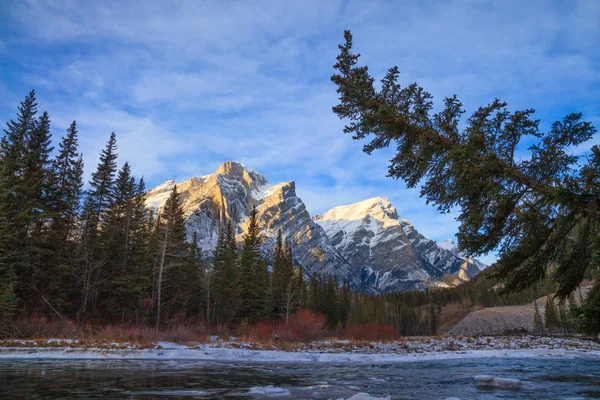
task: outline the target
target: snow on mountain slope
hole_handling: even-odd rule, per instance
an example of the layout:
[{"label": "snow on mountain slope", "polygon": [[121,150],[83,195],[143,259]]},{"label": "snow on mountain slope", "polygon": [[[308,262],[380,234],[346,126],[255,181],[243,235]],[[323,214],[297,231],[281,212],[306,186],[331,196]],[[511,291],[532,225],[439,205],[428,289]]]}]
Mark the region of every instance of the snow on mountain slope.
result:
[{"label": "snow on mountain slope", "polygon": [[[270,258],[278,231],[281,228],[283,236],[292,242],[295,260],[305,268],[308,277],[314,275],[319,277],[334,276],[341,282],[347,282],[357,288],[362,288],[360,279],[351,269],[349,264],[331,245],[327,236],[321,227],[314,223],[301,199],[295,195],[295,182],[285,182],[275,185],[269,185],[264,177],[256,172],[237,162],[226,162],[219,167],[215,173],[201,177],[195,177],[178,184],[178,190],[182,198],[189,238],[195,232],[202,249],[210,255],[216,245],[220,227],[231,221],[236,228],[236,233],[239,241],[247,228],[249,216],[253,206],[257,206],[257,217],[263,229],[263,240],[261,248],[266,257]],[[175,181],[168,181],[147,192],[147,206],[160,212],[174,185]]]},{"label": "snow on mountain slope", "polygon": [[[457,244],[455,243],[453,239],[449,238],[441,242],[437,242],[437,245],[442,248],[451,252],[459,257],[469,261],[477,267],[476,273],[483,270],[488,266],[479,261],[468,257],[465,253],[460,251]],[[473,276],[468,276],[471,277]]]},{"label": "snow on mountain slope", "polygon": [[281,228],[283,236],[292,243],[295,261],[305,269],[307,275],[322,278],[333,276],[340,282],[347,282],[354,288],[371,292],[381,292],[397,290],[419,289],[429,286],[445,273],[453,273],[466,281],[475,270],[460,255],[456,255],[420,235],[408,222],[401,219],[388,199],[378,197],[348,206],[337,207],[319,216],[311,217],[305,205],[297,195],[294,181],[270,185],[262,175],[238,162],[225,162],[212,174],[192,178],[180,183],[170,180],[148,191],[146,205],[160,213],[175,183],[182,199],[189,238],[196,233],[201,248],[210,256],[216,245],[220,228],[230,221],[234,224],[239,241],[248,227],[248,217],[253,207],[257,206],[257,217],[262,228],[263,238],[261,249],[266,257],[271,258],[277,234]]},{"label": "snow on mountain slope", "polygon": [[[246,219],[253,205],[258,204],[251,194],[260,192],[267,185],[267,181],[262,175],[247,169],[243,164],[236,162],[226,162],[221,165],[215,173],[199,177],[195,177],[177,184],[186,218],[189,237],[196,231],[201,248],[212,251],[216,245],[220,225],[230,219],[236,226]],[[147,192],[146,206],[159,212],[162,210],[171,190],[176,183],[172,180],[166,182]]]},{"label": "snow on mountain slope", "polygon": [[365,283],[372,285],[382,291],[402,290],[429,286],[446,274],[456,274],[461,280],[468,280],[476,272],[468,261],[419,234],[409,222],[400,218],[388,199],[377,197],[349,205],[336,207],[320,215],[315,216],[314,220],[325,230],[333,245],[339,252],[355,269],[359,270]]}]

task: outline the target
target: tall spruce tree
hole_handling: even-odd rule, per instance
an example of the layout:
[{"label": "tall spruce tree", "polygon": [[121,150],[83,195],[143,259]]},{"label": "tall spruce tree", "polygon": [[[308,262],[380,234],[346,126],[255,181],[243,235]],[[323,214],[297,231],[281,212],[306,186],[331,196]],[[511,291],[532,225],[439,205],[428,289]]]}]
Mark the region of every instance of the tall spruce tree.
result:
[{"label": "tall spruce tree", "polygon": [[286,267],[286,262],[284,249],[281,228],[278,233],[273,253],[272,278],[272,295],[273,299],[272,303],[273,307],[273,314],[277,316],[281,313],[287,287],[284,274],[285,275],[284,271]]},{"label": "tall spruce tree", "polygon": [[53,279],[46,279],[46,286],[41,292],[46,294],[53,306],[63,311],[70,311],[73,294],[73,284],[72,280],[75,248],[75,242],[73,235],[76,229],[79,215],[83,184],[83,159],[78,150],[78,133],[75,120],[73,121],[59,144],[59,149],[56,158],[52,161],[49,200],[51,215],[50,229],[48,241],[53,254],[53,261],[47,265],[47,275]]},{"label": "tall spruce tree", "polygon": [[102,251],[102,245],[99,239],[100,227],[105,218],[108,207],[113,203],[115,184],[114,179],[117,168],[116,161],[118,157],[115,132],[110,135],[108,143],[101,153],[99,162],[96,170],[92,175],[83,208],[83,233],[81,239],[80,255],[81,267],[80,280],[81,296],[78,319],[84,318],[88,308],[88,303],[94,303],[96,299],[97,281],[107,260]]},{"label": "tall spruce tree", "polygon": [[231,221],[228,221],[226,228],[221,230],[216,248],[214,253],[213,264],[213,281],[212,285],[214,306],[214,320],[219,325],[228,324],[232,322],[236,315],[237,293],[236,287],[238,264],[237,248],[235,240],[235,233]]},{"label": "tall spruce tree", "polygon": [[166,202],[162,213],[159,217],[157,224],[158,235],[156,271],[155,324],[158,329],[162,321],[163,307],[182,293],[177,293],[177,287],[171,278],[174,274],[174,270],[183,266],[189,259],[189,247],[186,241],[186,236],[185,219],[181,200],[177,189],[177,185],[174,185]]},{"label": "tall spruce tree", "polygon": [[555,331],[560,327],[560,323],[558,314],[556,308],[555,303],[551,295],[549,295],[546,300],[545,307],[545,319],[544,323],[545,327],[548,331]]},{"label": "tall spruce tree", "polygon": [[[53,149],[51,145],[50,120],[48,113],[44,112],[38,119],[35,127],[27,138],[26,149],[25,169],[23,175],[24,185],[23,202],[28,211],[30,222],[26,247],[24,249],[28,256],[31,272],[33,289],[40,293],[47,285],[50,269],[52,269],[55,262],[55,253],[48,234],[52,215],[51,197],[54,190],[52,176],[50,154]],[[29,296],[31,305],[36,302],[41,303],[40,295],[35,296]]]},{"label": "tall spruce tree", "polygon": [[[564,298],[579,285],[587,273],[597,274],[600,267],[600,146],[594,145],[584,157],[574,155],[572,149],[589,141],[597,131],[591,123],[582,121],[582,114],[573,113],[554,123],[548,132],[540,132],[538,120],[533,119],[534,110],[508,111],[506,103],[496,99],[490,104],[477,110],[462,124],[463,106],[456,96],[445,98],[443,110],[434,114],[432,96],[415,83],[404,87],[398,83],[399,71],[397,67],[391,67],[377,88],[367,66],[358,66],[359,55],[352,52],[352,34],[346,30],[331,80],[337,85],[339,103],[332,109],[339,117],[351,121],[343,130],[359,140],[371,137],[362,149],[369,154],[376,150],[394,146],[397,152],[391,160],[388,171],[389,177],[402,178],[411,188],[421,184],[421,195],[444,213],[454,207],[459,209],[459,247],[468,254],[479,255],[499,248],[499,259],[496,266],[497,276],[504,278],[506,291],[520,291],[551,274],[558,284],[558,296]],[[535,142],[530,148],[530,157],[518,157],[519,146],[525,137]],[[600,287],[600,279],[596,279],[596,287]]]},{"label": "tall spruce tree", "polygon": [[275,270],[273,274],[273,286],[275,290],[275,304],[277,304],[279,309],[277,311],[279,315],[284,317],[287,323],[291,315],[299,308],[302,294],[301,290],[302,288],[297,281],[295,276],[296,272],[294,267],[291,243],[286,240],[285,244],[281,249],[281,255],[283,259],[281,261],[281,269],[276,281]]},{"label": "tall spruce tree", "polygon": [[240,318],[246,319],[251,323],[257,322],[263,318],[265,313],[266,303],[267,288],[265,280],[265,274],[266,266],[261,257],[260,248],[261,239],[257,217],[256,206],[251,212],[248,230],[244,236],[244,244],[241,255],[236,287],[237,288],[238,312]]},{"label": "tall spruce tree", "polygon": [[3,252],[0,258],[0,280],[12,280],[11,289],[21,301],[30,298],[32,286],[32,269],[27,249],[29,229],[31,225],[31,205],[28,198],[29,190],[25,177],[28,141],[33,135],[37,127],[36,113],[37,107],[35,92],[31,91],[18,108],[17,118],[8,122],[4,132],[4,136],[0,142],[0,219],[3,225],[0,229],[0,244],[3,248]]},{"label": "tall spruce tree", "polygon": [[317,278],[313,274],[309,282],[307,305],[310,310],[315,313],[319,313],[323,312],[322,306],[321,295],[321,289],[320,284]]},{"label": "tall spruce tree", "polygon": [[307,288],[306,286],[304,270],[302,266],[296,266],[294,272],[294,284],[296,288],[296,292],[298,296],[297,306],[298,310],[307,307]]},{"label": "tall spruce tree", "polygon": [[99,290],[101,299],[100,303],[101,309],[113,316],[120,316],[129,319],[133,316],[134,308],[136,304],[135,299],[130,296],[131,280],[136,273],[132,269],[132,246],[131,241],[134,228],[134,214],[135,200],[138,195],[137,187],[128,162],[125,162],[117,175],[114,185],[111,202],[106,209],[104,220],[101,231],[100,239],[102,243],[102,251],[106,261],[100,273],[100,280],[102,284]]}]

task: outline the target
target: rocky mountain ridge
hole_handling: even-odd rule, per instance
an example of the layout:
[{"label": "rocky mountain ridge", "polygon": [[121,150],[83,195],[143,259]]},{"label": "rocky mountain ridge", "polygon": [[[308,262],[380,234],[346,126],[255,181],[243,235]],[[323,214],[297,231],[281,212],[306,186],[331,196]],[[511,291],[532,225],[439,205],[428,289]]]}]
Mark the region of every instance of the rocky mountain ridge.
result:
[{"label": "rocky mountain ridge", "polygon": [[[422,288],[433,285],[443,285],[440,280],[444,274],[454,274],[459,281],[469,279],[483,266],[420,235],[409,222],[400,218],[388,199],[378,197],[351,205],[336,207],[323,214],[311,217],[305,205],[297,195],[294,180],[270,186],[264,176],[238,162],[225,162],[212,174],[193,178],[177,184],[183,204],[189,236],[195,231],[201,248],[210,254],[217,243],[219,227],[231,220],[236,228],[236,233],[240,239],[247,228],[247,220],[253,206],[257,207],[258,218],[263,229],[262,252],[270,258],[278,230],[291,241],[296,262],[304,268],[307,275],[322,278],[333,276],[340,282],[346,282],[356,289],[374,293]],[[160,212],[175,182],[169,180],[147,192],[147,206]]]}]

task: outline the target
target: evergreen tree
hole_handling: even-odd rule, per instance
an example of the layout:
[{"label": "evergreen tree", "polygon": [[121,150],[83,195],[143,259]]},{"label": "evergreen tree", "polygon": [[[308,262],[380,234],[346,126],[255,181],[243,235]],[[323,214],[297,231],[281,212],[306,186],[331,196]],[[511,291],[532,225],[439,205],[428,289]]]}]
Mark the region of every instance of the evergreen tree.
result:
[{"label": "evergreen tree", "polygon": [[238,314],[240,318],[247,319],[250,323],[254,323],[262,319],[265,313],[267,289],[265,278],[266,266],[261,257],[260,248],[261,239],[257,217],[256,207],[254,207],[250,216],[250,220],[248,230],[244,236],[244,243],[241,255],[237,283]]},{"label": "evergreen tree", "polygon": [[106,209],[100,236],[102,244],[102,252],[106,260],[105,265],[99,273],[102,284],[99,289],[101,299],[100,303],[101,309],[115,316],[119,316],[123,319],[130,319],[133,315],[137,300],[130,291],[135,289],[132,285],[135,275],[132,239],[135,229],[134,214],[135,200],[138,195],[137,186],[129,165],[127,161],[119,171],[115,180],[111,203]]},{"label": "evergreen tree", "polygon": [[567,332],[571,331],[572,327],[572,322],[569,317],[566,306],[566,303],[564,299],[559,300],[558,309],[558,313],[559,325],[562,331],[566,333]]},{"label": "evergreen tree", "polygon": [[560,326],[559,318],[556,309],[554,301],[550,295],[547,298],[545,306],[545,326],[548,331],[553,331],[559,328]]},{"label": "evergreen tree", "polygon": [[350,306],[350,289],[349,285],[345,284],[337,291],[337,302],[336,300],[337,307],[337,312],[338,322],[341,327],[346,327],[347,323]]},{"label": "evergreen tree", "polygon": [[[552,124],[549,132],[541,132],[531,109],[512,112],[499,100],[478,109],[462,124],[463,106],[456,96],[445,98],[443,110],[435,113],[431,95],[415,83],[404,87],[398,83],[399,71],[397,67],[390,68],[378,88],[367,67],[358,65],[359,55],[352,52],[352,34],[346,30],[331,80],[336,84],[340,102],[332,109],[337,115],[350,121],[343,131],[359,141],[371,137],[362,149],[368,153],[391,146],[398,149],[389,166],[388,176],[405,180],[410,188],[422,184],[421,193],[428,203],[436,205],[441,212],[448,212],[454,207],[459,208],[459,247],[468,254],[481,255],[498,248],[497,276],[504,280],[506,291],[518,292],[545,278],[551,265],[555,267],[553,277],[558,286],[557,297],[564,298],[577,287],[588,273],[596,274],[600,266],[600,217],[597,200],[600,196],[600,146],[594,144],[586,157],[575,156],[571,149],[590,141],[597,130],[591,123],[582,121],[582,114],[573,113]],[[517,157],[520,145],[527,136],[534,140],[528,157]],[[600,287],[600,279],[596,279],[595,287]],[[587,302],[598,300],[588,297]]]},{"label": "evergreen tree", "polygon": [[544,327],[544,326],[537,302],[538,301],[534,301],[534,325],[533,330],[534,328],[534,333],[539,334],[543,333]]},{"label": "evergreen tree", "polygon": [[284,251],[282,235],[281,229],[279,229],[273,254],[272,276],[273,288],[272,292],[273,302],[272,301],[273,309],[273,315],[277,316],[281,314],[283,304],[287,287],[284,276],[284,272],[286,261]]},{"label": "evergreen tree", "polygon": [[175,184],[166,203],[157,223],[158,235],[157,263],[156,264],[156,297],[155,304],[156,308],[155,319],[156,327],[160,326],[164,304],[177,298],[177,286],[171,280],[174,270],[183,266],[187,262],[189,262],[189,247],[186,241],[185,217],[177,188]]},{"label": "evergreen tree", "polygon": [[213,269],[214,273],[212,286],[215,312],[215,320],[217,324],[228,324],[233,320],[236,314],[236,299],[237,261],[237,250],[234,230],[230,221],[228,221],[226,228],[221,230],[216,248],[214,253],[213,264]]},{"label": "evergreen tree", "polygon": [[45,279],[47,287],[41,288],[41,292],[46,294],[54,307],[64,311],[70,309],[73,292],[73,284],[72,280],[75,248],[75,243],[72,236],[77,226],[82,195],[83,181],[83,160],[78,151],[78,135],[75,120],[67,130],[59,145],[59,151],[51,166],[49,204],[51,211],[51,218],[48,242],[53,254],[53,260],[47,266],[47,276],[54,279]]},{"label": "evergreen tree", "polygon": [[587,333],[596,334],[600,333],[600,286],[595,285],[588,294],[587,300],[582,306],[582,316],[583,322],[582,327],[583,331]]},{"label": "evergreen tree", "polygon": [[274,250],[272,282],[273,291],[272,295],[273,299],[273,313],[277,316],[285,314],[289,319],[290,312],[296,307],[291,304],[296,304],[298,295],[296,292],[297,286],[293,284],[294,272],[294,268],[291,244],[287,241],[284,244],[282,239],[281,230],[279,230]]},{"label": "evergreen tree", "polygon": [[338,312],[337,297],[336,292],[338,287],[337,283],[334,278],[330,277],[325,284],[324,289],[322,293],[322,310],[326,316],[328,321],[329,326],[333,328],[337,326],[338,322]]},{"label": "evergreen tree", "polygon": [[28,194],[28,183],[25,179],[26,161],[30,159],[27,152],[29,138],[33,136],[37,126],[37,122],[35,118],[37,111],[35,92],[31,91],[18,108],[17,118],[8,122],[4,131],[5,135],[0,142],[0,219],[3,224],[1,231],[0,245],[4,247],[0,260],[0,281],[9,278],[9,271],[13,276],[13,283],[11,287],[19,299],[23,300],[31,297],[32,281],[32,271],[27,248],[29,230],[31,226],[31,210]]},{"label": "evergreen tree", "polygon": [[204,301],[205,301],[204,290],[205,286],[202,256],[202,252],[198,244],[197,236],[194,232],[191,242],[187,243],[188,252],[184,260],[177,267],[173,269],[170,275],[170,291],[172,294],[170,308],[176,310],[180,313],[180,317],[199,319],[203,316],[206,309]]},{"label": "evergreen tree", "polygon": [[[51,214],[50,203],[51,185],[50,154],[53,149],[51,145],[50,120],[48,113],[44,112],[37,121],[34,128],[27,137],[26,144],[23,177],[23,184],[21,194],[21,205],[28,216],[29,225],[27,229],[28,234],[23,251],[27,259],[26,280],[32,285],[30,289],[38,290],[45,285],[48,278],[48,266],[54,263],[54,256],[52,249],[48,246],[47,229]],[[29,296],[29,300],[38,299],[38,296]]]},{"label": "evergreen tree", "polygon": [[83,218],[84,222],[80,257],[82,266],[81,271],[81,298],[78,316],[79,321],[85,317],[89,302],[94,302],[96,298],[91,298],[97,285],[97,279],[101,274],[106,258],[102,251],[101,243],[99,239],[100,225],[104,220],[107,209],[113,203],[114,193],[114,179],[117,167],[116,162],[117,156],[116,137],[113,131],[110,136],[108,143],[101,153],[99,163],[96,170],[92,175],[83,210]]},{"label": "evergreen tree", "polygon": [[309,285],[308,294],[307,305],[310,310],[315,313],[320,313],[323,311],[321,305],[321,293],[320,286],[319,282],[315,276],[313,275],[310,280]]},{"label": "evergreen tree", "polygon": [[297,306],[298,310],[307,307],[307,289],[305,280],[304,269],[300,266],[295,268],[294,280],[294,284],[296,288],[296,292],[298,297]]}]

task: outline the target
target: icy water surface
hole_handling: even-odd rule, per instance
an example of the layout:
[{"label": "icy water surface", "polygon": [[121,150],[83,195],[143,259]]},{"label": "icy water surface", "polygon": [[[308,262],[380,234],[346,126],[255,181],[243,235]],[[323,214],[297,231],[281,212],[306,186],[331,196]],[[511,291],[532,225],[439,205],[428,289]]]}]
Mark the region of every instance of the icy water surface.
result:
[{"label": "icy water surface", "polygon": [[[359,392],[368,392],[372,397],[391,395],[393,399],[443,399],[453,396],[462,399],[543,399],[600,398],[600,361],[592,359],[509,359],[493,358],[410,362],[383,365],[331,364],[253,364],[184,361],[92,360],[0,360],[0,397],[4,399],[89,398],[105,399],[110,398],[136,399],[197,398],[209,399],[230,398],[244,399],[255,398],[319,399],[349,397]],[[484,374],[520,379],[525,384],[522,391],[485,391],[476,389],[473,376]],[[269,386],[277,388],[266,392],[273,396],[254,394]]]}]

